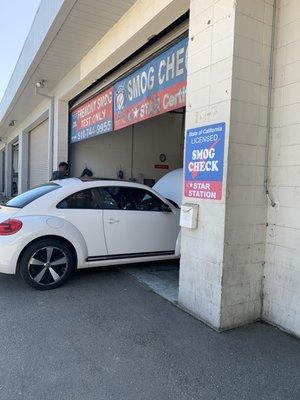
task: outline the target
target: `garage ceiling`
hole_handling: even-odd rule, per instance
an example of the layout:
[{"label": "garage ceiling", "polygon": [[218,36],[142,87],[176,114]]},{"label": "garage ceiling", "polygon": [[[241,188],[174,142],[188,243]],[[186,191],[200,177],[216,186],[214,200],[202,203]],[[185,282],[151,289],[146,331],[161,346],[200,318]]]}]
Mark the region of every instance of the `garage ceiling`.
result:
[{"label": "garage ceiling", "polygon": [[10,82],[0,105],[0,136],[4,137],[9,134],[9,124],[10,120],[16,120],[16,125],[25,118],[40,102],[41,98],[35,95],[35,83],[42,79],[47,79],[47,91],[53,90],[62,79],[105,34],[135,2],[135,0],[42,0],[42,1]]}]

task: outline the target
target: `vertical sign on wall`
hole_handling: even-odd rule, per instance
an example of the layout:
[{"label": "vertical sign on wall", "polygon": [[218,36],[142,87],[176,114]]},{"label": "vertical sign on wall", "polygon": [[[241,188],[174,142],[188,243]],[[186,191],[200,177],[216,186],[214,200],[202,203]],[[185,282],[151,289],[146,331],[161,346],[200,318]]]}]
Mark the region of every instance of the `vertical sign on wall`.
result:
[{"label": "vertical sign on wall", "polygon": [[217,124],[190,129],[186,133],[185,168],[185,180],[184,193],[186,197],[202,199],[221,200],[222,196],[223,172],[224,151],[225,133],[225,123],[219,123]]},{"label": "vertical sign on wall", "polygon": [[114,129],[116,130],[178,108],[185,106],[186,102],[186,85],[187,73],[186,62],[188,39],[184,38],[177,43],[149,61],[145,64],[123,79],[117,82],[114,87]]},{"label": "vertical sign on wall", "polygon": [[84,103],[73,110],[70,117],[71,119],[71,143],[74,143],[95,136],[112,131],[113,129],[113,95],[112,88],[109,88]]}]

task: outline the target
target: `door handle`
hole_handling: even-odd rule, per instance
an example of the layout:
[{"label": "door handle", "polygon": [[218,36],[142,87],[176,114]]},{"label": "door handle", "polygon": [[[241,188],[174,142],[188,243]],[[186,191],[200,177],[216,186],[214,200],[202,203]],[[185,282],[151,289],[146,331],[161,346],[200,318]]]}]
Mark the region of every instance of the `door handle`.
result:
[{"label": "door handle", "polygon": [[110,224],[114,224],[119,223],[119,220],[113,219],[115,218],[110,218],[107,222]]}]

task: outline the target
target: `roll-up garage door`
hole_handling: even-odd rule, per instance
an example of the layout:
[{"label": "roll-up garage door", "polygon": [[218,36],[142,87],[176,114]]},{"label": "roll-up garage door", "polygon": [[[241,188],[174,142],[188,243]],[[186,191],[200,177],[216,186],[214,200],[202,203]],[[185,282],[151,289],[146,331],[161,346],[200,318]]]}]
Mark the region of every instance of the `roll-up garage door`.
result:
[{"label": "roll-up garage door", "polygon": [[29,137],[29,187],[32,188],[41,185],[49,180],[48,165],[48,139],[49,121],[48,119],[31,131]]}]

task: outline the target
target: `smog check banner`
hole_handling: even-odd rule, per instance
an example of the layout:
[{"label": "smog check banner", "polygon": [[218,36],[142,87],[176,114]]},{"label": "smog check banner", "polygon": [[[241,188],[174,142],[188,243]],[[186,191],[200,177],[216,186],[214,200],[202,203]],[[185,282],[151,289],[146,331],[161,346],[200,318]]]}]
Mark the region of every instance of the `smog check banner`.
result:
[{"label": "smog check banner", "polygon": [[174,45],[148,62],[128,76],[118,82],[114,86],[114,129],[117,130],[127,126],[184,106],[186,103],[186,85],[187,73],[186,64],[188,39],[184,38]]},{"label": "smog check banner", "polygon": [[204,126],[188,130],[186,134],[185,167],[185,178],[184,193],[185,197],[215,200],[221,200],[222,196],[223,170],[224,153],[225,131],[225,123],[219,123],[214,125]]},{"label": "smog check banner", "polygon": [[112,131],[113,129],[113,88],[109,88],[81,105],[71,112],[71,143],[74,143],[83,140]]}]

